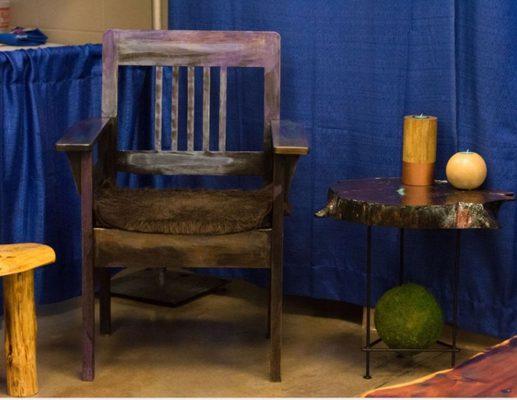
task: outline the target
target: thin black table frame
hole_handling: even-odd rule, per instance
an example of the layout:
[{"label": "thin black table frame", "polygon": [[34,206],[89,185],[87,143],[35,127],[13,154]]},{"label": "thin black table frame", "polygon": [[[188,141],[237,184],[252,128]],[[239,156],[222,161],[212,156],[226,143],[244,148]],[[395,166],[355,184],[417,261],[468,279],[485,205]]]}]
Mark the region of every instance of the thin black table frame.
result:
[{"label": "thin black table frame", "polygon": [[[364,379],[371,379],[370,370],[370,356],[371,352],[395,352],[399,353],[410,352],[415,352],[415,349],[399,348],[376,348],[375,346],[383,341],[381,338],[371,341],[371,317],[372,271],[372,226],[368,224],[367,230],[366,279],[366,324],[365,333],[366,343],[361,349],[365,354],[365,370]],[[456,362],[456,355],[460,350],[457,346],[457,330],[458,308],[459,277],[460,261],[461,239],[461,229],[456,230],[454,266],[452,277],[452,284],[453,302],[452,300],[451,344],[438,340],[436,343],[442,347],[438,348],[435,347],[423,349],[419,349],[420,352],[451,352],[451,367],[454,367]],[[404,244],[405,228],[399,228],[399,255],[400,259],[399,270],[399,283],[401,286],[404,282],[405,269],[404,260]]]},{"label": "thin black table frame", "polygon": [[[360,348],[365,353],[365,379],[370,379],[370,360],[372,352],[394,352],[398,353],[431,352],[449,352],[451,357],[451,367],[455,366],[457,353],[461,350],[457,347],[459,294],[461,243],[461,231],[465,229],[498,229],[497,214],[500,204],[516,199],[512,192],[486,190],[463,191],[455,189],[445,181],[436,181],[433,185],[421,187],[403,185],[398,177],[386,178],[382,177],[339,181],[329,188],[327,205],[315,215],[319,217],[331,217],[335,219],[362,224],[367,227],[366,238],[366,304],[365,345]],[[455,231],[455,246],[454,263],[451,282],[452,300],[451,343],[436,341],[438,346],[424,349],[394,348],[376,347],[383,339],[371,340],[372,278],[372,226],[381,226],[398,228],[400,233],[399,240],[399,284],[403,284],[405,275],[404,254],[404,242],[406,229],[430,229]]]}]

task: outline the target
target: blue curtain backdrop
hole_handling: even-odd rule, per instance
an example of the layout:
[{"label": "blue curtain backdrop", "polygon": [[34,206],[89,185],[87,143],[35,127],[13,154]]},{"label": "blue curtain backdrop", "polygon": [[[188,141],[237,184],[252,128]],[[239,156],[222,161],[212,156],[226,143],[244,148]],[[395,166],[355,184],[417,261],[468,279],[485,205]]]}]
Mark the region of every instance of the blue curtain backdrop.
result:
[{"label": "blue curtain backdrop", "polygon": [[7,243],[32,241],[46,243],[54,247],[57,254],[57,264],[36,270],[36,295],[39,302],[53,302],[80,295],[81,267],[79,201],[66,157],[55,152],[54,145],[63,133],[64,129],[81,119],[100,115],[101,67],[101,46],[82,46],[8,52],[0,52],[0,166],[2,182],[0,197],[0,243]]},{"label": "blue curtain backdrop", "polygon": [[[488,186],[517,191],[517,122],[516,42],[517,4],[513,1],[403,1],[343,0],[321,1],[297,0],[170,0],[170,27],[176,29],[241,29],[278,31],[282,36],[282,117],[303,122],[312,134],[312,153],[300,162],[292,190],[293,216],[286,220],[285,285],[287,293],[362,303],[364,296],[365,229],[361,226],[313,218],[313,212],[325,204],[327,186],[338,179],[400,174],[402,115],[424,112],[439,117],[439,134],[437,175],[442,178],[446,161],[456,150],[469,148],[484,155],[489,169]],[[0,53],[0,164],[3,185],[0,194],[1,242],[39,241],[53,245],[58,255],[58,263],[37,271],[37,295],[40,302],[58,301],[80,293],[79,205],[65,156],[54,151],[54,144],[65,129],[79,119],[100,115],[101,46],[84,46]],[[517,214],[514,205],[505,205],[499,216],[504,228],[491,232],[468,232],[464,233],[459,317],[462,328],[505,337],[517,332],[516,245]],[[409,232],[407,239],[408,278],[430,288],[450,316],[450,279],[453,249],[452,232]],[[236,71],[230,78],[229,126],[230,148],[255,148],[260,142],[260,71]],[[153,79],[149,70],[123,71],[121,142],[122,147],[148,147],[151,119],[146,111],[153,100],[147,86]],[[380,228],[374,230],[374,287],[376,297],[395,284],[398,259],[396,231]],[[137,180],[123,175],[121,182],[128,183],[199,185],[213,182],[204,178]],[[257,272],[227,272],[261,282],[264,276]],[[246,183],[239,179],[225,184]]]},{"label": "blue curtain backdrop", "polygon": [[[385,2],[372,0],[194,0],[170,0],[169,29],[270,30],[280,32],[282,39],[282,117],[303,122],[312,132],[312,153],[300,162],[293,187],[292,199],[295,206],[293,216],[287,219],[285,262],[287,292],[362,304],[364,297],[365,227],[313,218],[312,213],[325,204],[327,187],[338,179],[378,176],[396,176],[400,174],[402,121],[404,115],[423,112],[437,116],[440,122],[436,176],[443,179],[446,161],[455,151],[468,148],[483,154],[490,170],[487,185],[517,191],[517,124],[515,118],[517,107],[516,57],[517,1],[403,0]],[[500,217],[504,228],[496,232],[468,232],[464,234],[459,318],[461,327],[502,336],[517,333],[516,244],[517,215],[515,205],[504,205]],[[407,236],[407,266],[409,279],[430,287],[450,317],[451,292],[449,285],[452,269],[454,244],[452,232],[411,232]],[[398,235],[395,230],[378,228],[374,230],[374,292],[377,297],[396,283],[398,260]],[[259,83],[246,89],[243,101],[259,90]]]}]

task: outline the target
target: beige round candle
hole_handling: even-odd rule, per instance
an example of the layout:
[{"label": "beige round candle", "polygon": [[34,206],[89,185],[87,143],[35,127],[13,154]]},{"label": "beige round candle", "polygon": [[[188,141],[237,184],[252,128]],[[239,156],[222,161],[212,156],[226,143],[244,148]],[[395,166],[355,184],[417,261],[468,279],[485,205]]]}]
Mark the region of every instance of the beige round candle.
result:
[{"label": "beige round candle", "polygon": [[479,154],[468,150],[454,154],[449,160],[446,166],[446,175],[448,180],[451,185],[458,189],[463,189],[470,190],[475,189],[482,185],[486,178],[487,174],[487,167],[485,161]]},{"label": "beige round candle", "polygon": [[434,167],[436,159],[437,135],[437,118],[434,116],[422,115],[410,115],[404,117],[403,140],[402,173],[402,184],[409,185],[424,186],[433,184],[434,178]]}]

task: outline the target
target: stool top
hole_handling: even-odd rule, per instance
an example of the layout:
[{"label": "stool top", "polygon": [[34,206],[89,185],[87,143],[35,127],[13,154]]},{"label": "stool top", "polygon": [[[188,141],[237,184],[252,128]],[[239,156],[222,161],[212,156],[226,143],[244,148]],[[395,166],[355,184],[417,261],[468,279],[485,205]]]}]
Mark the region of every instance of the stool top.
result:
[{"label": "stool top", "polygon": [[26,271],[55,262],[56,257],[53,249],[46,245],[34,243],[20,243],[16,244],[0,245],[0,276],[10,275]]},{"label": "stool top", "polygon": [[342,220],[370,225],[387,226],[403,228],[430,229],[467,229],[478,228],[491,229],[499,227],[496,218],[497,211],[502,202],[506,201],[515,200],[514,194],[509,192],[486,190],[459,190],[454,188],[445,181],[436,181],[432,186],[413,186],[403,185],[399,178],[369,178],[338,181],[329,188],[327,205],[324,209],[315,214],[320,217],[331,217]]}]

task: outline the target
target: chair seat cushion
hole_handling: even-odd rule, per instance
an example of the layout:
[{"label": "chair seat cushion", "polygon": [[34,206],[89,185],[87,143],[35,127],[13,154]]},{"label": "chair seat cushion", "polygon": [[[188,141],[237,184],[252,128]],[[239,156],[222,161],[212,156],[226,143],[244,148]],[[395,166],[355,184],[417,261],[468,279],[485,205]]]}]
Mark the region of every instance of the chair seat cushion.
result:
[{"label": "chair seat cushion", "polygon": [[268,186],[255,190],[242,190],[238,189],[222,190],[161,189],[147,188],[139,189],[123,188],[112,185],[104,185],[95,192],[95,216],[96,226],[148,233],[160,233],[194,235],[199,234],[224,234],[242,232],[264,227],[266,218],[272,209],[272,187]]}]

